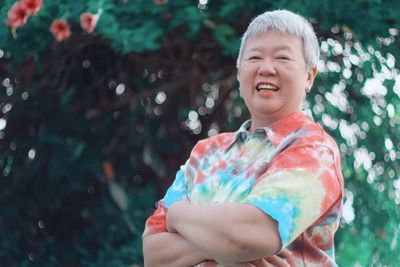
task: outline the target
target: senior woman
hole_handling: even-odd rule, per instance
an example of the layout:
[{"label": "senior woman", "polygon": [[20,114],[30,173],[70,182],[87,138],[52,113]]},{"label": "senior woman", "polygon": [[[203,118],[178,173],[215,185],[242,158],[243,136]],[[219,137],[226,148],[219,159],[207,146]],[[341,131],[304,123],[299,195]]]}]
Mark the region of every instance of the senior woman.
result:
[{"label": "senior woman", "polygon": [[174,181],[152,216],[147,220],[143,243],[145,267],[165,266],[336,266],[334,251],[334,235],[338,227],[342,202],[343,180],[340,168],[340,159],[336,143],[312,118],[310,114],[302,110],[303,99],[311,88],[317,72],[316,66],[319,55],[318,41],[310,23],[302,17],[284,9],[261,14],[251,22],[243,36],[237,61],[239,89],[251,116],[236,132],[223,133],[198,142],[193,149],[189,158],[177,173]]}]

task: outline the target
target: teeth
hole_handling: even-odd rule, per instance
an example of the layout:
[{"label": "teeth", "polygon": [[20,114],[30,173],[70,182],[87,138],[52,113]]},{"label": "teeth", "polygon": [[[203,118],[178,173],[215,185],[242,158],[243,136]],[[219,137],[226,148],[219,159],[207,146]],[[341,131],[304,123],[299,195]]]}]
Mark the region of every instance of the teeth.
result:
[{"label": "teeth", "polygon": [[278,89],[277,86],[270,84],[259,84],[257,88],[257,89],[262,90],[276,90]]}]

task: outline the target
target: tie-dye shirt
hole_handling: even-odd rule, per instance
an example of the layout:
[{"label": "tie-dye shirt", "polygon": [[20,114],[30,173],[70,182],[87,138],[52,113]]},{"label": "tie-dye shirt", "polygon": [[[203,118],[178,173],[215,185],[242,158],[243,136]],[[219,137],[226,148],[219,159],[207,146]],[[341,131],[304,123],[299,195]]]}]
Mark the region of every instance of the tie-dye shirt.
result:
[{"label": "tie-dye shirt", "polygon": [[[176,174],[176,178],[163,199],[159,201],[157,209],[147,221],[144,235],[166,232],[166,211],[172,204],[185,198],[196,204],[225,203],[248,203],[260,209],[278,222],[278,230],[283,245],[280,254],[292,266],[336,266],[334,248],[334,234],[338,228],[342,203],[343,180],[340,168],[340,158],[336,142],[306,113],[298,112],[284,118],[268,127],[256,129],[253,134],[249,132],[251,121],[247,121],[235,132],[220,134],[198,142],[193,149],[189,158]],[[219,266],[214,262],[205,262],[198,266]]]}]

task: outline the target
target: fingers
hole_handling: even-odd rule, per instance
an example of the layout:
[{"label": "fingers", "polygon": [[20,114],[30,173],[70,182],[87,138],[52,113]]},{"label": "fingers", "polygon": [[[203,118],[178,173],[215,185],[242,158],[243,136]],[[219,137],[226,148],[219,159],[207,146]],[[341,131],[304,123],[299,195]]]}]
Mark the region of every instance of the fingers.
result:
[{"label": "fingers", "polygon": [[265,266],[285,267],[290,267],[286,260],[278,256],[274,255],[275,256],[270,256],[265,258],[265,260],[270,264]]},{"label": "fingers", "polygon": [[226,267],[256,267],[258,266],[252,263],[253,262],[237,263],[232,263],[222,262],[218,261],[218,263]]}]

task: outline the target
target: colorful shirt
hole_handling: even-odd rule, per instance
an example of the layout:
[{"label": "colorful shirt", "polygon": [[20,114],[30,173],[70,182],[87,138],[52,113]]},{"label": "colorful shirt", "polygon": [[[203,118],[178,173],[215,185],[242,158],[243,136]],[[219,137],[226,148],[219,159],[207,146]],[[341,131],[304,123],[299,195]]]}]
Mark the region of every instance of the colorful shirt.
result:
[{"label": "colorful shirt", "polygon": [[[225,203],[247,203],[255,206],[278,222],[278,229],[282,244],[281,254],[291,266],[336,266],[333,238],[339,224],[342,202],[343,180],[340,168],[340,158],[336,143],[310,116],[300,112],[286,117],[268,127],[256,129],[252,135],[249,131],[251,121],[246,121],[237,132],[223,133],[198,142],[193,149],[189,158],[176,174],[176,178],[163,199],[159,201],[157,209],[147,221],[144,236],[166,231],[166,211],[175,202],[187,198],[194,204]],[[218,266],[215,262],[207,262],[199,266]]]}]

